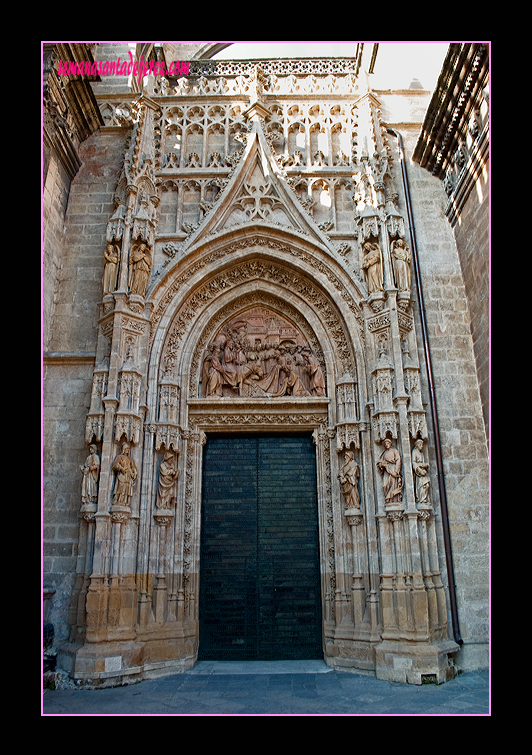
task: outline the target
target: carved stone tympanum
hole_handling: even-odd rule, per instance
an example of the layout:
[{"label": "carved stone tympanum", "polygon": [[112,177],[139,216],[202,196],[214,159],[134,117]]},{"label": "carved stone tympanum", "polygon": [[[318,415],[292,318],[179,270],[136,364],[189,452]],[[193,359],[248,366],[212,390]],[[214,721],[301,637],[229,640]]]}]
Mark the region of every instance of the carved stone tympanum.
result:
[{"label": "carved stone tympanum", "polygon": [[284,317],[264,307],[254,307],[223,325],[214,338],[204,355],[202,370],[202,392],[205,397],[228,396],[276,398],[283,396],[302,397],[326,395],[325,377],[319,362],[302,333]]}]

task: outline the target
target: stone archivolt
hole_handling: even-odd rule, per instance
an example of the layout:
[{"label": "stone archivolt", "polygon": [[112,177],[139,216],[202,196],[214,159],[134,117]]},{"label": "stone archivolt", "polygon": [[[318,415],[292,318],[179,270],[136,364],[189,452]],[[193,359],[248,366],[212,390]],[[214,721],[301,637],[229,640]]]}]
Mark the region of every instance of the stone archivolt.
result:
[{"label": "stone archivolt", "polygon": [[[408,254],[394,274],[393,244],[404,235],[393,178],[392,160],[374,96],[367,92],[352,103],[356,74],[344,71],[345,98],[339,100],[339,77],[329,70],[319,73],[320,100],[308,100],[310,76],[261,76],[254,69],[252,85],[242,73],[243,102],[224,101],[224,90],[206,78],[182,99],[174,92],[142,94],[130,109],[131,138],[107,231],[114,267],[104,278],[97,365],[85,439],[100,471],[88,496],[85,476],[80,537],[81,562],[71,610],[73,675],[90,684],[191,667],[197,657],[202,448],[212,430],[255,432],[302,430],[312,432],[316,447],[325,659],[332,665],[372,670],[383,678],[420,683],[422,673],[436,674],[440,682],[449,677],[448,654],[458,648],[447,640],[445,595],[441,581],[429,463],[419,439],[428,437],[420,386],[416,333],[409,287]],[[114,505],[121,453],[135,473],[128,478],[127,505]],[[363,244],[370,244],[382,267],[370,286],[363,280]],[[140,247],[146,257],[143,270],[131,271]],[[342,146],[343,157],[335,158],[331,146]]]}]

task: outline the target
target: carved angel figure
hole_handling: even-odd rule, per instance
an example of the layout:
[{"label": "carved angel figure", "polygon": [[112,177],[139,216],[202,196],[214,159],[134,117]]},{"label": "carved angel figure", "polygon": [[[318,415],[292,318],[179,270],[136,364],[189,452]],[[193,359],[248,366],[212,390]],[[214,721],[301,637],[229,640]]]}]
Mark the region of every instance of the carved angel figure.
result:
[{"label": "carved angel figure", "polygon": [[224,382],[224,369],[220,358],[221,354],[221,346],[215,343],[210,360],[210,366],[208,369],[208,377],[206,389],[206,396],[222,396],[222,389]]},{"label": "carved angel figure", "polygon": [[303,355],[307,363],[307,370],[310,376],[310,386],[311,394],[315,396],[326,396],[326,387],[324,375],[318,361],[308,346],[303,349]]},{"label": "carved angel figure", "polygon": [[359,466],[355,460],[354,455],[352,451],[346,451],[345,456],[345,462],[341,468],[337,476],[339,480],[341,489],[344,497],[346,509],[360,509],[360,497],[358,489],[358,481],[360,474]]},{"label": "carved angel figure", "polygon": [[379,458],[377,462],[377,466],[383,477],[382,485],[385,497],[385,505],[396,503],[400,503],[402,500],[403,482],[401,474],[401,460],[399,452],[394,448],[392,448],[392,442],[388,437],[383,440],[384,450]]},{"label": "carved angel figure", "polygon": [[364,257],[362,267],[365,271],[366,275],[368,294],[375,293],[383,290],[383,276],[382,255],[380,245],[367,242],[363,245]]}]

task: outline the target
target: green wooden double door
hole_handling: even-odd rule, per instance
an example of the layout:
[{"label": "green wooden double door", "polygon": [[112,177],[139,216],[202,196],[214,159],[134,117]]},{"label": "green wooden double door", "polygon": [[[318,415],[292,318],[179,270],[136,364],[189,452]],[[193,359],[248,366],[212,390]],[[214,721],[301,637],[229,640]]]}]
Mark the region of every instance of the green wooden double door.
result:
[{"label": "green wooden double door", "polygon": [[315,448],[311,436],[273,436],[211,436],[204,449],[202,491],[199,658],[214,660],[284,660],[322,658],[322,640],[320,580]]}]

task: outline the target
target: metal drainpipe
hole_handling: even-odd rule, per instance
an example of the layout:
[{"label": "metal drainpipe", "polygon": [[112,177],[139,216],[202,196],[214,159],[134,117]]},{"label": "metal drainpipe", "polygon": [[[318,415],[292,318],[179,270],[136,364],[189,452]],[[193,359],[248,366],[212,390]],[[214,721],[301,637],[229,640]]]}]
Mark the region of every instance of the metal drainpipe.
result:
[{"label": "metal drainpipe", "polygon": [[427,369],[431,403],[431,412],[434,430],[439,492],[442,514],[442,519],[445,553],[449,585],[450,604],[454,639],[457,644],[461,646],[463,642],[460,635],[452,554],[449,522],[446,491],[443,467],[437,408],[427,327],[421,278],[419,268],[416,239],[410,198],[409,185],[401,134],[393,129],[387,128],[388,133],[396,137],[398,142],[403,183],[407,207],[407,212],[412,244],[412,258],[416,283],[419,299],[424,351]]}]

